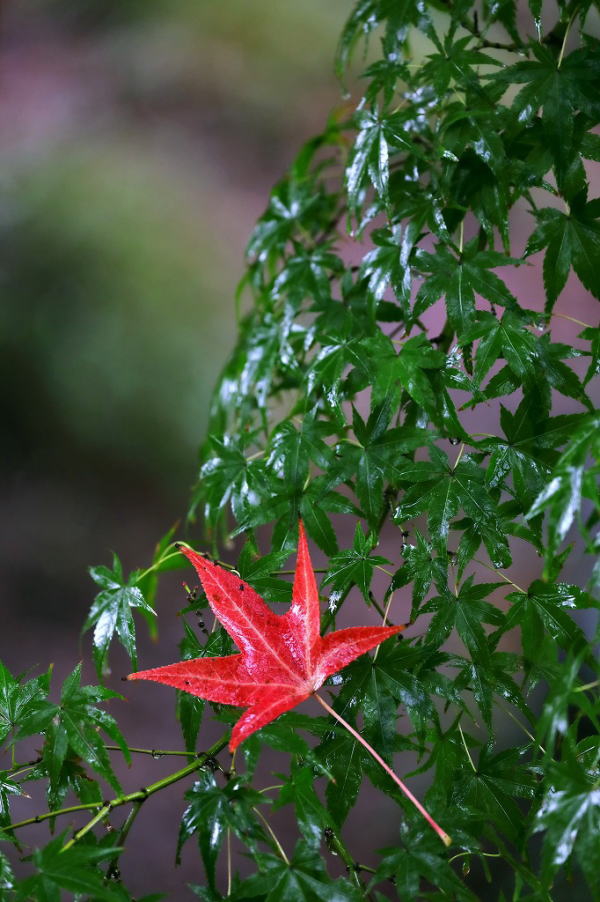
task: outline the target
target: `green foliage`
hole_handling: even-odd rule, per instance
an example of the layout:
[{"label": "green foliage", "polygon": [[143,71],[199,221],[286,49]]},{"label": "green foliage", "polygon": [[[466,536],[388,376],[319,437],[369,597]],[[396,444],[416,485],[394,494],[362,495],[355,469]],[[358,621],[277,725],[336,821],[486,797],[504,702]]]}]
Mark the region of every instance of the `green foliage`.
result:
[{"label": "green foliage", "polygon": [[[128,756],[128,747],[104,705],[117,695],[104,687],[81,686],[79,666],[65,681],[58,704],[50,700],[50,672],[33,678],[14,677],[0,664],[0,741],[9,754],[0,771],[0,888],[8,900],[60,900],[63,889],[79,898],[128,900],[115,863],[146,797],[193,774],[183,805],[177,852],[195,837],[207,882],[191,889],[202,900],[243,900],[476,899],[555,902],[566,879],[573,897],[597,899],[600,858],[600,711],[595,657],[600,507],[600,421],[592,399],[600,354],[600,330],[581,321],[573,297],[599,298],[600,199],[590,196],[588,160],[600,160],[600,51],[590,2],[517,10],[513,1],[474,6],[469,0],[359,0],[342,31],[337,66],[341,77],[366,40],[372,40],[353,111],[338,112],[302,151],[275,190],[248,244],[248,268],[240,289],[239,340],[216,388],[189,520],[201,515],[214,553],[243,534],[236,571],[274,606],[290,602],[291,586],[279,573],[295,547],[298,514],[325,557],[323,631],[335,628],[346,610],[352,622],[408,622],[409,629],[330,680],[335,709],[390,763],[398,754],[428,780],[426,806],[455,841],[448,851],[358,741],[329,720],[290,711],[242,745],[232,766],[217,761],[228,732],[208,757],[196,752],[208,706],[184,692],[176,701],[188,765],[144,789],[123,795],[110,764],[104,733]],[[136,666],[135,608],[154,630],[156,581],[163,571],[185,565],[167,533],[147,569],[125,576],[118,560],[90,571],[100,590],[87,620],[98,677],[104,680],[115,638]],[[14,878],[11,847],[27,824],[12,825],[11,805],[34,779],[47,787],[52,825],[69,792],[90,815],[71,843],[60,835],[33,853],[30,876]],[[355,862],[345,826],[366,778],[397,810],[397,843],[378,852],[372,869]],[[191,592],[183,617],[182,657],[219,656],[235,650],[223,629],[209,631],[201,618],[207,601]],[[232,836],[252,855],[250,876],[221,872]],[[267,815],[280,809],[292,816],[297,844],[293,855],[276,838]],[[93,827],[126,805],[130,811],[112,842],[94,840]],[[276,749],[283,773],[262,787],[265,749]],[[15,751],[34,736],[38,758],[20,765]],[[237,719],[231,709],[212,704],[212,714],[226,724]],[[108,803],[95,778],[101,777],[119,794]],[[329,854],[344,862],[348,875],[335,878]],[[537,277],[541,304],[530,286]]]}]

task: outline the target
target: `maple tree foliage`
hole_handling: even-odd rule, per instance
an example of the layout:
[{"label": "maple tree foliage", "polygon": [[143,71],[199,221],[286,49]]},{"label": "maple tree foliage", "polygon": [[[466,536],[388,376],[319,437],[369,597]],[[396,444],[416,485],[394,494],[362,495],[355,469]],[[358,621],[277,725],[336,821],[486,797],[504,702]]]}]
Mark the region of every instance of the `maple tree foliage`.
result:
[{"label": "maple tree foliage", "polygon": [[[279,902],[419,900],[558,902],[565,898],[600,899],[600,715],[597,655],[600,532],[600,415],[594,400],[600,368],[600,331],[594,305],[600,297],[600,198],[594,196],[592,164],[600,161],[600,51],[597,0],[473,2],[469,0],[357,0],[341,33],[336,70],[351,98],[301,150],[274,190],[248,244],[246,273],[240,286],[238,339],[217,385],[187,523],[194,544],[235,558],[235,570],[176,544],[172,529],[161,540],[149,565],[126,575],[119,560],[90,570],[99,590],[87,620],[98,679],[104,685],[116,641],[138,670],[137,618],[157,634],[155,602],[159,577],[168,570],[195,567],[204,591],[189,590],[181,612],[180,662],[134,675],[175,685],[185,765],[141,789],[119,786],[111,755],[156,754],[150,723],[147,749],[130,749],[117,724],[118,697],[107,687],[82,685],[79,667],[63,682],[59,704],[52,700],[51,669],[35,678],[0,670],[0,852],[0,892],[11,902],[75,898],[132,900],[118,866],[133,823],[157,792],[186,780],[176,855],[192,838],[197,844],[205,879],[189,889],[206,902]],[[390,810],[388,846],[367,851],[351,829],[353,809],[365,785]],[[424,804],[452,837],[452,848],[443,847],[392,775],[398,754],[424,782]],[[16,878],[12,863],[29,824],[69,818],[74,828],[33,851],[25,878]],[[47,789],[48,811],[14,822],[14,801],[36,780]],[[322,717],[308,716],[294,707],[319,687],[335,689]],[[320,602],[303,528],[326,558]],[[268,812],[288,810],[293,840],[276,836]],[[341,609],[353,609],[353,622],[378,620],[381,626],[335,630]],[[299,517],[302,522],[294,586],[281,573],[296,544]],[[203,727],[208,716],[224,724],[222,736],[207,750]],[[260,780],[273,748],[285,761],[267,787]],[[247,853],[243,870],[229,850],[232,835]],[[209,604],[221,625],[208,632],[203,617]],[[18,759],[23,742],[40,750],[34,760]],[[236,751],[233,767],[218,758],[229,743]],[[527,288],[518,280],[527,265]]]},{"label": "maple tree foliage", "polygon": [[284,616],[273,613],[255,591],[236,574],[217,565],[202,555],[185,547],[180,548],[196,569],[213,612],[240,648],[242,653],[223,657],[202,657],[132,674],[127,679],[146,679],[163,683],[213,702],[229,704],[248,708],[233,729],[229,745],[232,752],[245,739],[283,713],[305,700],[324,684],[325,679],[340,670],[361,655],[403,630],[403,626],[381,627],[351,627],[320,637],[320,614],[319,595],[310,559],[304,528],[300,520],[297,564],[290,610]]}]

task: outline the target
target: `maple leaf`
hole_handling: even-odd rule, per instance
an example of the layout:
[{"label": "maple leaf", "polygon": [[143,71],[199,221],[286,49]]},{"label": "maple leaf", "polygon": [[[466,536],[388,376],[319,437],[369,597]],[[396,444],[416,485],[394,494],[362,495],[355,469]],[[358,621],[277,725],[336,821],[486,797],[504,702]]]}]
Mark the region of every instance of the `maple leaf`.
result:
[{"label": "maple leaf", "polygon": [[361,655],[402,630],[403,626],[381,627],[352,627],[321,636],[319,598],[303,525],[300,520],[298,552],[291,607],[284,615],[274,614],[255,591],[235,573],[227,570],[189,548],[180,547],[197,571],[213,612],[234,640],[242,653],[221,657],[203,657],[131,674],[127,679],[147,679],[162,683],[214,702],[248,708],[233,728],[230,744],[231,752],[250,735],[309,697],[321,687],[325,680]]}]

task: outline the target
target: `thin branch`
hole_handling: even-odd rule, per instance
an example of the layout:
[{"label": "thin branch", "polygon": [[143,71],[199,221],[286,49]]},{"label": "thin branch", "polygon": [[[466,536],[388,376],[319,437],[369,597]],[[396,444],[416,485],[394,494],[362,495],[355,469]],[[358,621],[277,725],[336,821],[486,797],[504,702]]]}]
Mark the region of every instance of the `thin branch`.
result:
[{"label": "thin branch", "polygon": [[44,813],[21,821],[13,823],[3,828],[6,831],[11,831],[26,826],[42,822],[45,820],[66,814],[86,810],[90,810],[99,808],[101,803],[95,802],[90,803],[84,803],[50,811]]},{"label": "thin branch", "polygon": [[360,891],[364,893],[365,889],[358,875],[359,870],[367,870],[367,868],[362,866],[355,861],[346,845],[337,832],[329,828],[326,834],[326,843],[331,852],[339,856],[344,863],[347,871]]},{"label": "thin branch", "polygon": [[76,843],[111,812],[115,808],[131,802],[143,802],[150,796],[161,790],[190,775],[205,765],[208,759],[214,757],[226,746],[229,739],[229,731],[207,751],[203,753],[195,761],[183,768],[152,784],[137,791],[113,799],[105,803],[91,820],[79,830],[75,834],[63,847],[61,851],[65,851]]},{"label": "thin branch", "polygon": [[131,803],[135,804],[144,802],[148,797],[193,773],[205,765],[207,760],[216,756],[227,744],[229,740],[229,730],[207,751],[196,756],[196,760],[179,770],[144,788],[112,799],[102,804],[96,802],[86,803],[46,812],[42,814],[7,826],[4,831],[12,831],[16,829],[62,815],[80,811],[98,809],[95,815],[85,826],[75,833],[74,837],[66,843],[62,850],[68,849],[83,837],[98,823],[102,820],[115,808]]},{"label": "thin branch", "polygon": [[[200,752],[176,750],[153,749],[133,747],[129,747],[129,752],[133,753],[150,755],[152,757],[156,759],[168,756],[189,757],[195,758],[200,757],[203,753]],[[122,751],[119,746],[111,745],[105,745],[104,748],[108,751]]]},{"label": "thin branch", "polygon": [[106,873],[110,876],[119,876],[118,863],[119,859],[132,826],[141,809],[144,800],[139,800],[134,803],[121,828],[116,843],[121,849],[110,862]]},{"label": "thin branch", "polygon": [[360,734],[317,693],[313,693],[313,696],[329,714],[333,717],[362,745],[399,787],[404,794],[418,810],[446,846],[450,846],[452,842],[451,838],[436,822],[398,776],[384,760]]}]

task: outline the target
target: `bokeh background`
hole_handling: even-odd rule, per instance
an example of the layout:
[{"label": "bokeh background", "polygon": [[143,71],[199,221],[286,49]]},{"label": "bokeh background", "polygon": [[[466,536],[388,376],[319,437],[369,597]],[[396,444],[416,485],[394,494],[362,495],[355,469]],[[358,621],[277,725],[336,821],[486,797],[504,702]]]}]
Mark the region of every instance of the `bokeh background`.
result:
[{"label": "bokeh background", "polygon": [[[109,562],[114,549],[128,570],[149,563],[155,542],[184,514],[197,471],[197,448],[205,433],[210,392],[235,338],[234,289],[243,272],[243,250],[254,222],[266,205],[270,188],[341,97],[333,71],[334,49],[350,0],[128,0],[14,0],[0,5],[0,293],[2,465],[0,476],[0,657],[13,672],[39,672],[54,663],[54,690],[81,659],[86,682],[95,682],[89,636],[79,634],[95,592],[87,566]],[[182,787],[172,787],[139,822],[123,865],[125,881],[138,894],[162,890],[168,899],[191,898],[185,882],[203,883],[199,856],[190,843],[180,870],[174,871],[174,842],[182,809]],[[173,696],[160,691],[136,694],[135,704],[115,703],[112,708],[132,745],[178,748],[183,744],[173,714]],[[179,577],[165,581],[159,603],[161,618],[160,649],[141,652],[146,667],[149,653],[175,656],[182,626],[172,614],[185,603]],[[120,768],[125,787],[152,781],[172,769],[173,761],[136,758],[133,773]],[[113,656],[115,689],[129,664],[118,652]],[[26,843],[46,842],[47,831],[35,829],[22,838]],[[19,799],[23,817],[33,803]]]},{"label": "bokeh background", "polygon": [[[2,466],[0,474],[0,657],[13,672],[38,672],[54,662],[54,687],[83,659],[85,681],[94,681],[89,638],[79,636],[95,590],[86,570],[90,564],[109,563],[112,550],[118,551],[126,570],[147,565],[155,542],[184,513],[197,469],[197,448],[204,435],[210,392],[235,338],[234,292],[243,270],[243,248],[273,184],[284,172],[302,143],[321,128],[331,108],[343,102],[333,71],[334,49],[351,0],[33,0],[13,0],[0,6],[0,251],[0,374],[2,381]],[[179,786],[154,798],[135,826],[122,866],[126,884],[138,894],[162,890],[170,900],[192,898],[184,883],[203,881],[199,859],[190,842],[180,869],[174,870],[174,841],[182,808]],[[177,748],[181,745],[170,690],[158,686],[112,707],[132,746]],[[398,813],[379,795],[365,798],[354,815],[351,844],[355,854],[395,843]],[[174,658],[181,629],[173,613],[185,603],[179,577],[165,578],[160,597],[160,648],[151,648],[141,624],[143,667]],[[172,761],[137,758],[132,774],[116,764],[126,788],[135,788],[172,770]],[[597,304],[572,277],[562,308],[592,322]],[[539,267],[527,267],[510,284],[515,293],[528,292],[528,306],[544,306]],[[118,650],[112,655],[114,688],[129,665]],[[575,343],[576,328],[563,322],[556,339]],[[22,839],[44,842],[48,830],[40,825]],[[524,243],[531,223],[516,223],[516,233]],[[221,732],[207,727],[201,742],[206,745]],[[19,800],[23,817],[31,816],[31,802]]]},{"label": "bokeh background", "polygon": [[[157,538],[184,512],[196,473],[197,447],[205,432],[209,394],[235,338],[234,291],[243,270],[243,249],[254,221],[265,207],[271,185],[285,170],[301,143],[319,128],[340,93],[331,66],[336,41],[349,1],[229,0],[16,0],[2,6],[0,119],[2,171],[0,348],[2,364],[2,573],[3,613],[0,653],[14,663],[45,661],[50,649],[71,648],[93,591],[85,569],[117,550],[129,568],[145,563]],[[41,655],[36,634],[42,630],[46,641]]]}]

